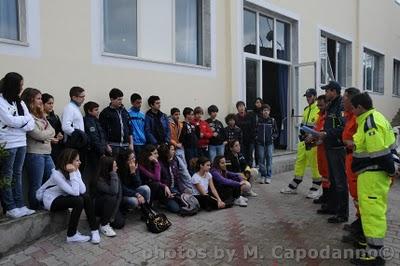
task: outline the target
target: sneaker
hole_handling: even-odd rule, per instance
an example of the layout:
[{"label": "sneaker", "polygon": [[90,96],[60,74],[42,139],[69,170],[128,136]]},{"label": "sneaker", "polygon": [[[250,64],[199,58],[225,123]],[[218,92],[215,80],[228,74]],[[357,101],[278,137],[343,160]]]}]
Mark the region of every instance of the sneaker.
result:
[{"label": "sneaker", "polygon": [[246,203],[248,203],[248,198],[242,196],[238,197]]},{"label": "sneaker", "polygon": [[289,187],[284,187],[286,188],[281,189],[280,193],[285,194],[297,194],[297,190],[295,189],[293,189]]},{"label": "sneaker", "polygon": [[317,199],[321,194],[319,189],[317,190],[310,190],[307,196],[306,197],[306,198],[313,199]]},{"label": "sneaker", "polygon": [[22,214],[22,216],[28,216],[33,214],[37,211],[27,208],[26,206],[22,206],[24,207],[19,208],[19,210]]},{"label": "sneaker", "polygon": [[115,232],[109,224],[107,224],[103,226],[100,226],[100,232],[106,236],[108,237],[112,237],[116,236],[116,233]]},{"label": "sneaker", "polygon": [[252,190],[250,190],[247,194],[247,196],[253,197],[257,197],[259,195]]},{"label": "sneaker", "polygon": [[242,207],[247,207],[247,203],[244,201],[239,197],[240,198],[235,199],[234,201],[234,205]]},{"label": "sneaker", "polygon": [[81,235],[81,234],[77,232],[74,236],[68,237],[67,235],[67,241],[68,243],[77,242],[87,242],[91,239],[90,238],[89,236]]},{"label": "sneaker", "polygon": [[19,208],[15,208],[13,209],[12,209],[6,212],[6,216],[7,216],[14,219],[19,218],[25,215],[21,212]]},{"label": "sneaker", "polygon": [[93,230],[95,231],[91,231],[92,236],[91,239],[91,243],[95,244],[99,244],[100,242],[100,237],[99,230]]},{"label": "sneaker", "polygon": [[259,182],[259,184],[265,184],[265,181],[263,177],[262,176]]},{"label": "sneaker", "polygon": [[271,184],[272,179],[269,177],[267,177],[265,181],[266,184]]}]

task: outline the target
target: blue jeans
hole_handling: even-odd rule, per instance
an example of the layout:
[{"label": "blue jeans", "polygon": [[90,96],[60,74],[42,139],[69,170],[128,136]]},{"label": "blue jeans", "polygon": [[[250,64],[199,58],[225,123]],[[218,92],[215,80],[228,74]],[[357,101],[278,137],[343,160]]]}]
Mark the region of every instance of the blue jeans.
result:
[{"label": "blue jeans", "polygon": [[20,208],[24,206],[23,196],[22,189],[22,171],[26,153],[26,146],[22,147],[8,149],[6,150],[8,154],[2,161],[2,164],[0,174],[1,178],[3,181],[1,185],[1,193],[3,208],[5,208],[7,211],[16,208]]},{"label": "blue jeans", "polygon": [[[143,185],[141,186],[140,186],[136,189],[137,193],[138,193],[143,196],[146,202],[149,203],[150,201],[151,191],[148,185]],[[127,203],[130,207],[137,208],[139,205],[139,203],[136,197],[134,196],[130,197],[125,197],[123,198],[123,202]]]},{"label": "blue jeans", "polygon": [[140,154],[145,145],[134,145],[134,152],[136,156],[136,158],[139,158],[139,154]]},{"label": "blue jeans", "polygon": [[263,178],[270,178],[272,175],[272,160],[273,148],[273,144],[266,145],[266,146],[258,144],[257,145],[257,151],[259,167],[262,179]]},{"label": "blue jeans", "polygon": [[187,168],[187,164],[185,156],[185,152],[183,148],[176,148],[176,156],[180,158],[185,164],[184,166]]},{"label": "blue jeans", "polygon": [[36,198],[36,192],[41,186],[51,175],[51,170],[55,168],[53,161],[50,154],[40,154],[26,153],[25,167],[29,180],[29,202],[30,208],[35,210],[39,209],[40,205]]},{"label": "blue jeans", "polygon": [[212,163],[216,156],[223,156],[224,154],[224,144],[220,144],[222,145],[209,145],[209,157]]}]

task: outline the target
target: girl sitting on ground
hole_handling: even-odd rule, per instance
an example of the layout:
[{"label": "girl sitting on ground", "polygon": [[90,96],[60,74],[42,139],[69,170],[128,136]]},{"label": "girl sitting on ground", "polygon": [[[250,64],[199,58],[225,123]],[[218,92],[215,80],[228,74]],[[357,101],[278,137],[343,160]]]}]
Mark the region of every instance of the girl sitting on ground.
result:
[{"label": "girl sitting on ground", "polygon": [[131,150],[127,150],[127,151],[120,153],[118,159],[118,174],[120,178],[122,183],[123,205],[129,208],[137,208],[146,202],[149,203],[151,194],[150,187],[147,185],[143,185],[139,174],[137,170],[138,166],[134,152]]},{"label": "girl sitting on ground", "polygon": [[232,206],[222,201],[214,185],[212,177],[209,171],[211,167],[211,161],[206,157],[201,157],[197,159],[196,166],[196,173],[192,177],[193,195],[196,197],[200,204],[201,208],[205,209],[205,210],[209,211],[213,209],[221,209]]},{"label": "girl sitting on ground", "polygon": [[[94,244],[100,244],[100,238],[93,205],[91,198],[86,192],[85,184],[83,183],[79,169],[81,163],[78,150],[66,148],[60,155],[57,161],[56,168],[53,170],[49,180],[42,185],[37,192],[36,196],[38,200],[43,200],[44,208],[52,212],[61,211],[63,210],[72,209],[67,231],[67,242],[86,242],[90,240]],[[80,216],[83,209],[84,209],[88,220],[91,231],[91,237],[83,235],[76,230],[79,222]]]},{"label": "girl sitting on ground", "polygon": [[227,171],[226,165],[226,161],[224,156],[216,156],[213,163],[213,166],[210,172],[212,176],[217,190],[219,194],[225,201],[233,201],[233,204],[239,206],[243,207],[247,207],[247,198],[241,196],[242,193],[246,193],[250,191],[251,187],[250,183],[244,180],[240,174]]},{"label": "girl sitting on ground", "polygon": [[[120,223],[123,218],[119,212],[119,208],[122,197],[122,187],[117,172],[117,163],[113,157],[102,156],[99,161],[99,167],[96,182],[96,190],[94,203],[96,216],[100,218],[100,232],[109,237],[113,237],[117,235],[110,224],[112,222],[116,222],[116,217],[118,220],[117,224],[123,226],[124,222]],[[119,230],[122,226],[117,226]]]},{"label": "girl sitting on ground", "polygon": [[[241,146],[239,140],[235,140],[228,142],[228,148],[225,154],[226,162],[226,166],[227,170],[236,173],[240,173],[244,178],[247,181],[253,186],[254,183],[257,178],[258,174],[258,170],[249,166],[244,156],[241,152]],[[251,196],[256,197],[257,195],[251,188],[250,192],[244,193],[244,196]]]},{"label": "girl sitting on ground", "polygon": [[179,206],[173,197],[175,196],[171,191],[169,187],[161,182],[161,168],[160,164],[158,160],[158,152],[155,146],[151,145],[146,145],[141,152],[139,160],[139,170],[141,178],[143,183],[149,186],[151,191],[151,202],[158,200],[161,204],[165,205],[168,210],[175,213],[179,211]]}]

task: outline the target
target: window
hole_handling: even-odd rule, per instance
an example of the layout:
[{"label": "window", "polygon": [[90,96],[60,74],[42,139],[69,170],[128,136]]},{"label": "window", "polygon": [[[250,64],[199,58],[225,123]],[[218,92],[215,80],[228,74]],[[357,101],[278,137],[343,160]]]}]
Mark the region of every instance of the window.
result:
[{"label": "window", "polygon": [[327,84],[331,80],[336,80],[340,85],[344,87],[351,83],[351,43],[344,41],[328,34],[322,33],[320,37],[320,70],[321,68],[320,83],[323,84]]},{"label": "window", "polygon": [[12,40],[13,41],[26,42],[25,23],[25,0],[0,0],[0,39]]},{"label": "window", "polygon": [[254,105],[254,103],[256,100],[258,88],[257,83],[258,85],[258,60],[246,59],[246,106],[250,108]]},{"label": "window", "polygon": [[265,14],[244,9],[244,23],[243,31],[244,41],[243,46],[244,52],[249,53],[256,54],[274,59],[287,61],[291,61],[291,24],[284,22],[272,17],[264,15]]},{"label": "window", "polygon": [[256,54],[256,49],[257,43],[256,38],[257,34],[256,23],[256,14],[257,13],[246,10],[244,10],[244,51],[250,53]]},{"label": "window", "polygon": [[175,47],[176,51],[176,62],[198,65],[202,65],[202,33],[201,29],[202,21],[202,0],[175,0],[175,25],[176,43]]},{"label": "window", "polygon": [[279,21],[277,21],[276,25],[277,37],[276,35],[277,53],[277,58],[279,59],[286,60],[290,60],[290,25],[287,23]]},{"label": "window", "polygon": [[126,58],[134,57],[141,60],[148,60],[154,62],[170,63],[174,64],[179,63],[194,65],[207,66],[211,66],[211,30],[210,7],[210,0],[103,0],[103,52],[107,55],[120,55]]},{"label": "window", "polygon": [[137,56],[137,0],[104,0],[104,52],[133,56]]},{"label": "window", "polygon": [[400,61],[398,60],[394,60],[393,63],[393,95],[395,95],[400,96]]},{"label": "window", "polygon": [[261,15],[260,14],[259,23],[259,34],[260,46],[260,55],[266,56],[269,57],[274,57],[274,20],[271,18]]},{"label": "window", "polygon": [[364,47],[363,60],[363,89],[369,91],[380,93],[384,93],[384,56],[378,53],[368,49]]}]

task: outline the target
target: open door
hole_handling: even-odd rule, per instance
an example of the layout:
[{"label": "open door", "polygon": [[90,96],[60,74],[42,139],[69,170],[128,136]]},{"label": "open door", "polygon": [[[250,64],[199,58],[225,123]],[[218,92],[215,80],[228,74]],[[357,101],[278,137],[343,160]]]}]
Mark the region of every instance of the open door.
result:
[{"label": "open door", "polygon": [[301,122],[304,109],[307,105],[307,101],[303,96],[305,92],[308,88],[313,88],[317,89],[317,81],[316,62],[307,62],[298,64],[292,66],[292,87],[291,104],[289,105],[291,109],[289,111],[291,115],[290,128],[289,126],[290,132],[289,133],[291,137],[289,144],[292,150],[296,150],[298,139],[299,129],[299,125]]}]

